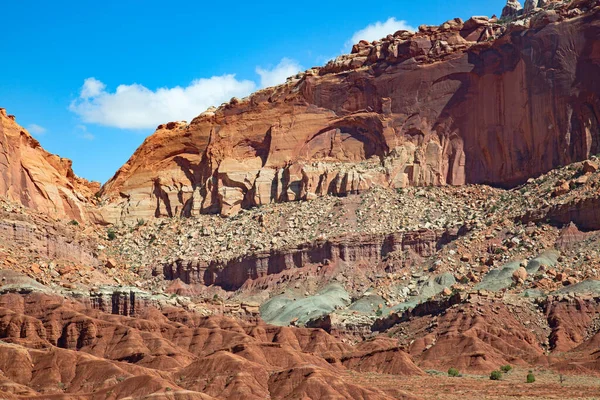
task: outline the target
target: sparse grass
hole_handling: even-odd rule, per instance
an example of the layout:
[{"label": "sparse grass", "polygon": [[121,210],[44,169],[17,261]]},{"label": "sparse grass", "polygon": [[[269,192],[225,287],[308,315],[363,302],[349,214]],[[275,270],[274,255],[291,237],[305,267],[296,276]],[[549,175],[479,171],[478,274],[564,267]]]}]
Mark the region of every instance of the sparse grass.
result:
[{"label": "sparse grass", "polygon": [[449,368],[448,372],[448,376],[452,377],[456,377],[460,376],[460,373],[458,369],[454,368]]}]

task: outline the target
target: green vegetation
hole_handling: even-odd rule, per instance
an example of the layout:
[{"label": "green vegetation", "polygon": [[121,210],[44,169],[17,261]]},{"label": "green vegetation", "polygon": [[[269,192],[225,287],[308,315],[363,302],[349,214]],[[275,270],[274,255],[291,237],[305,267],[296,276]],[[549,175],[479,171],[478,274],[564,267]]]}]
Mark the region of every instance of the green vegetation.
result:
[{"label": "green vegetation", "polygon": [[116,239],[116,233],[114,229],[113,228],[109,228],[107,231],[107,236],[108,240],[112,240]]},{"label": "green vegetation", "polygon": [[501,366],[500,368],[502,372],[507,373],[511,371],[513,369],[511,365],[503,365],[505,366]]},{"label": "green vegetation", "polygon": [[502,374],[502,372],[498,370],[495,370],[491,372],[490,376],[490,380],[501,380]]},{"label": "green vegetation", "polygon": [[79,222],[75,220],[71,220],[68,224],[70,225],[77,226],[79,225]]},{"label": "green vegetation", "polygon": [[526,382],[529,383],[534,383],[535,381],[535,377],[531,370],[530,372],[529,370],[528,376],[527,374]]},{"label": "green vegetation", "polygon": [[456,377],[460,376],[460,373],[458,369],[454,368],[449,368],[448,372],[448,376],[452,377]]}]

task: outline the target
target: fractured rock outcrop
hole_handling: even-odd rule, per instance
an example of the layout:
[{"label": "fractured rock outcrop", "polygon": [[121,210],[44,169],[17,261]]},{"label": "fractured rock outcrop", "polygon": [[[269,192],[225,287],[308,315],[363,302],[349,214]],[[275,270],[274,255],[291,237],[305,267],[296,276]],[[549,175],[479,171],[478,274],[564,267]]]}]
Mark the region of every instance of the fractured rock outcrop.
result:
[{"label": "fractured rock outcrop", "polygon": [[501,16],[503,18],[508,18],[515,17],[519,15],[523,12],[523,8],[521,4],[518,0],[508,0],[506,6],[503,8]]}]

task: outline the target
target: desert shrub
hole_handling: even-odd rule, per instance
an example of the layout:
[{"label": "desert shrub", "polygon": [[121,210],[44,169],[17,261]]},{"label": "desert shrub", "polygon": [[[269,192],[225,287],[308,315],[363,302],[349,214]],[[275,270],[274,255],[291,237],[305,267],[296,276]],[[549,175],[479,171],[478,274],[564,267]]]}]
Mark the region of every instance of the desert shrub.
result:
[{"label": "desert shrub", "polygon": [[512,366],[510,365],[503,365],[505,366],[501,366],[501,368],[500,368],[502,372],[507,373],[511,371],[512,370]]},{"label": "desert shrub", "polygon": [[528,383],[534,383],[535,381],[535,377],[534,375],[530,370],[527,376],[526,381]]},{"label": "desert shrub", "polygon": [[459,370],[455,368],[449,368],[448,372],[448,376],[454,377],[458,377],[460,374]]},{"label": "desert shrub", "polygon": [[79,224],[79,222],[75,220],[71,220],[69,223],[69,225],[78,226]]},{"label": "desert shrub", "polygon": [[112,240],[116,239],[116,233],[113,228],[109,228],[107,232],[107,236],[108,240]]},{"label": "desert shrub", "polygon": [[498,370],[495,370],[491,372],[490,376],[490,380],[500,380],[502,376],[502,372]]}]

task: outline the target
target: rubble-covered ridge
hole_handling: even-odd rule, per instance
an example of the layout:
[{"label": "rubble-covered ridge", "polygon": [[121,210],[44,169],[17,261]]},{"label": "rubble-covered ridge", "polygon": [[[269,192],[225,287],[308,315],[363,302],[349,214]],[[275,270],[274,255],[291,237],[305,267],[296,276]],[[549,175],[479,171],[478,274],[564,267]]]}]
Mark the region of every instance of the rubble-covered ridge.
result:
[{"label": "rubble-covered ridge", "polygon": [[[247,300],[262,302],[271,294],[287,289],[310,294],[319,291],[329,282],[339,282],[353,296],[360,298],[366,293],[380,297],[387,310],[410,301],[410,296],[432,295],[443,292],[444,286],[424,290],[420,285],[438,276],[449,273],[452,279],[443,278],[447,289],[465,291],[481,288],[552,291],[600,276],[596,212],[597,188],[600,183],[599,160],[594,158],[549,172],[510,191],[484,186],[410,188],[395,190],[376,188],[345,197],[322,197],[310,202],[293,202],[267,205],[247,210],[228,218],[213,215],[155,220],[144,220],[103,229],[51,220],[16,203],[2,202],[3,223],[0,227],[0,246],[4,269],[19,271],[43,284],[70,290],[89,290],[97,285],[127,285],[152,293],[175,293],[204,301],[216,294],[228,298],[234,303]],[[254,293],[263,293],[254,300]]]},{"label": "rubble-covered ridge", "polygon": [[377,188],[359,194],[341,198],[329,196],[316,199],[310,202],[294,202],[268,205],[244,211],[229,218],[207,215],[191,218],[141,221],[137,224],[129,224],[117,229],[116,250],[140,265],[173,261],[179,259],[196,259],[204,262],[217,261],[223,262],[252,253],[267,253],[313,242],[350,238],[359,242],[361,236],[429,230],[443,230],[449,228],[459,228],[466,224],[482,225],[486,212],[504,191],[482,186],[460,188],[409,188],[402,190],[393,190]]},{"label": "rubble-covered ridge", "polygon": [[555,2],[504,18],[473,17],[466,21],[455,19],[436,27],[421,26],[416,33],[401,31],[373,43],[361,42],[355,45],[351,54],[297,76],[282,85],[258,91],[245,99],[236,99],[216,109],[207,110],[189,123],[162,124],[140,147],[99,193],[105,204],[94,214],[98,221],[109,223],[166,217],[188,217],[203,214],[236,215],[240,210],[269,204],[314,199],[328,195],[345,196],[377,187],[390,188],[477,184],[511,188],[562,165],[585,159],[597,152],[597,120],[598,84],[593,77],[600,73],[597,32],[600,21],[595,1]]},{"label": "rubble-covered ridge", "polygon": [[[292,285],[303,276],[324,274],[310,267],[344,263],[352,265],[341,280],[353,294],[366,291],[369,282],[379,282],[373,293],[400,302],[406,293],[388,287],[399,281],[406,285],[416,284],[422,273],[451,273],[460,288],[467,289],[478,284],[493,270],[515,262],[517,267],[551,251],[558,251],[560,261],[548,271],[517,275],[517,268],[510,270],[509,284],[514,273],[517,280],[521,279],[520,291],[528,287],[555,290],[561,288],[564,282],[574,283],[600,277],[599,253],[595,246],[597,235],[582,231],[567,222],[551,223],[550,212],[558,208],[597,199],[595,188],[600,180],[596,158],[548,172],[511,191],[482,186],[411,188],[396,190],[376,188],[359,194],[340,198],[327,196],[310,201],[273,204],[244,211],[229,218],[207,215],[159,220],[145,220],[110,228],[117,238],[106,242],[110,256],[118,264],[141,274],[137,284],[156,290],[167,290],[172,280],[178,279],[189,285],[216,285],[227,289],[271,287],[270,275],[281,277],[287,275]],[[563,182],[568,182],[566,192],[560,192]],[[312,291],[320,288],[309,283]]]}]

